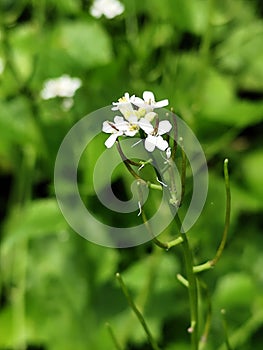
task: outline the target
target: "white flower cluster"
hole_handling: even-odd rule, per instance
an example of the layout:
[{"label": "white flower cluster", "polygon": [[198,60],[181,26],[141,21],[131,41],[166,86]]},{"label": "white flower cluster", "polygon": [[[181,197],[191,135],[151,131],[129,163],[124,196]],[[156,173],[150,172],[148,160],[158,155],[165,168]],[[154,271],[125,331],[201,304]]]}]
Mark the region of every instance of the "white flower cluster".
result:
[{"label": "white flower cluster", "polygon": [[[153,93],[149,91],[145,91],[143,94],[143,99],[135,96],[136,95],[131,96],[127,93],[117,102],[113,102],[113,111],[119,111],[123,116],[114,116],[114,122],[108,121],[104,121],[102,128],[103,132],[111,134],[105,142],[105,146],[108,148],[112,147],[119,136],[126,136],[133,137],[142,129],[146,135],[145,142],[145,149],[150,152],[153,152],[156,147],[163,151],[167,150],[169,146],[167,141],[163,139],[162,135],[169,132],[172,127],[171,123],[167,120],[158,121],[158,114],[154,112],[155,109],[164,107],[168,105],[168,100],[166,99],[155,103],[155,97]],[[154,125],[151,123],[155,121]]]},{"label": "white flower cluster", "polygon": [[124,11],[124,5],[117,0],[95,0],[93,4],[90,9],[90,11],[91,15],[97,18],[100,18],[103,14],[106,18],[111,19],[123,13]]},{"label": "white flower cluster", "polygon": [[58,78],[52,79],[50,79],[44,82],[44,84],[43,88],[40,93],[41,98],[45,100],[51,99],[57,97],[59,97],[64,98],[63,103],[62,105],[65,110],[67,110],[71,108],[73,104],[73,99],[72,99],[75,94],[76,90],[77,90],[81,87],[82,83],[80,79],[78,78],[73,78],[68,75],[65,74]]}]

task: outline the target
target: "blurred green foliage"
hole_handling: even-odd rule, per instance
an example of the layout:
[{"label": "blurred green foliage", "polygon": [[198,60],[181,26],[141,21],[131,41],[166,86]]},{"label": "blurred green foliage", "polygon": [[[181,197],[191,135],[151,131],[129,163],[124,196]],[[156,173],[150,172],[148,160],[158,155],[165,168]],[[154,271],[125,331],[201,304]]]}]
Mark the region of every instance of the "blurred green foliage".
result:
[{"label": "blurred green foliage", "polygon": [[[1,248],[0,349],[39,349],[54,350],[113,349],[113,344],[105,326],[105,322],[110,322],[118,339],[125,349],[149,349],[140,325],[132,314],[114,278],[115,272],[121,271],[128,287],[145,316],[153,333],[164,349],[189,349],[187,330],[189,320],[186,290],[176,279],[176,274],[182,272],[182,255],[179,247],[168,253],[152,247],[151,242],[142,246],[121,250],[101,247],[86,241],[70,230],[57,205],[53,187],[53,173],[55,157],[62,139],[74,123],[85,115],[115,101],[127,91],[139,95],[145,90],[153,90],[158,99],[169,98],[170,105],[193,129],[204,149],[208,161],[210,181],[208,198],[203,213],[189,235],[197,264],[212,258],[220,240],[224,219],[224,185],[222,175],[222,164],[225,157],[229,157],[233,208],[232,212],[230,238],[222,260],[214,270],[203,273],[201,277],[207,284],[212,300],[212,326],[205,349],[223,349],[224,335],[220,310],[225,308],[230,342],[237,349],[261,349],[263,341],[263,273],[262,202],[263,151],[262,147],[263,117],[263,9],[261,0],[144,0],[123,0],[125,12],[111,20],[104,17],[97,19],[90,15],[91,2],[86,0],[0,0],[0,110]],[[65,74],[82,79],[82,86],[75,94],[73,107],[67,111],[61,107],[61,99],[42,100],[40,94],[45,80],[58,77]],[[82,165],[80,188],[84,188],[88,206],[98,205],[91,192],[91,171],[105,140],[104,136],[96,138],[93,151],[87,151]],[[122,168],[116,171],[114,181],[128,192],[130,178]],[[104,186],[103,173],[99,183]]]}]

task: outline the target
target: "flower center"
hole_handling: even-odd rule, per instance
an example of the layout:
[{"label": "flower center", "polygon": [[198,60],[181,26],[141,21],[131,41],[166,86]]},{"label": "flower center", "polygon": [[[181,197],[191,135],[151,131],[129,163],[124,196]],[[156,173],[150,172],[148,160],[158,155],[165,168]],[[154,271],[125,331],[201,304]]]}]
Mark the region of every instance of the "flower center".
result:
[{"label": "flower center", "polygon": [[139,130],[139,126],[135,124],[130,124],[129,126],[129,130],[132,131]]}]

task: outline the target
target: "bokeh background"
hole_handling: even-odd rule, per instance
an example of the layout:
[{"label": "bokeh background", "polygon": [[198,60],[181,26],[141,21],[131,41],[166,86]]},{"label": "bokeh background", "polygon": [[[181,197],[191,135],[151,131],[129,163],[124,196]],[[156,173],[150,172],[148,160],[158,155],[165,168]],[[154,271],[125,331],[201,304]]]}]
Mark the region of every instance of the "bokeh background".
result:
[{"label": "bokeh background", "polygon": [[[84,116],[115,101],[126,92],[140,96],[144,90],[154,91],[157,100],[167,98],[176,113],[185,120],[195,133],[204,149],[209,166],[209,193],[203,213],[188,235],[197,264],[212,258],[220,241],[224,223],[225,199],[223,173],[223,159],[229,158],[232,195],[231,225],[228,243],[221,260],[214,270],[203,273],[200,277],[207,285],[212,304],[212,319],[211,328],[205,349],[224,349],[225,332],[220,309],[226,309],[227,332],[231,346],[242,350],[263,348],[263,221],[262,217],[263,201],[263,152],[262,145],[263,123],[263,4],[261,0],[122,0],[123,12],[111,18],[93,16],[91,9],[94,2],[82,0],[0,0],[0,174],[1,192],[0,213],[1,217],[0,334],[0,350],[54,350],[115,349],[105,323],[110,323],[123,349],[144,350],[150,348],[139,323],[132,313],[114,277],[117,271],[122,272],[124,280],[163,349],[189,350],[189,309],[186,289],[177,281],[176,273],[184,273],[181,249],[176,247],[169,253],[153,247],[151,243],[127,249],[114,249],[98,246],[83,239],[69,228],[58,207],[54,193],[53,176],[55,158],[60,144],[69,129]],[[105,134],[95,139],[92,149],[86,152],[80,165],[80,188],[88,206],[102,219],[105,214],[95,198],[92,187],[92,168],[104,146]],[[47,81],[65,75],[78,79],[79,87],[68,97],[44,98],[43,90]],[[125,199],[128,195],[130,177],[121,166],[114,175],[113,184],[116,192]],[[204,293],[203,311],[207,309],[208,294]],[[102,173],[101,187],[105,186]]]}]

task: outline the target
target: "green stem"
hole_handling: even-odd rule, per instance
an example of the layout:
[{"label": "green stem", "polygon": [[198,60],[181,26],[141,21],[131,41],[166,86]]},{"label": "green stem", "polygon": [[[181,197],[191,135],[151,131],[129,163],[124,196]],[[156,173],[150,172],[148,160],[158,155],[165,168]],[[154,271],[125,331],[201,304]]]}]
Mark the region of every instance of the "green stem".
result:
[{"label": "green stem", "polygon": [[14,64],[13,59],[13,55],[11,45],[9,39],[9,31],[10,29],[3,23],[1,23],[2,35],[3,33],[2,38],[3,48],[6,60],[6,69],[9,69],[18,87],[18,90],[21,90],[23,86],[23,82],[17,71],[17,69]]},{"label": "green stem", "polygon": [[[190,316],[191,322],[190,327],[188,330],[191,334],[191,346],[192,350],[198,350],[199,345],[198,324],[198,295],[197,280],[193,268],[193,259],[191,250],[189,244],[188,239],[185,233],[181,231],[180,235],[182,239],[182,245],[184,257],[186,273],[188,284],[188,290],[190,309]],[[182,228],[181,222],[178,215],[175,218],[179,229],[182,231],[181,226]]]},{"label": "green stem", "polygon": [[212,38],[212,19],[214,4],[214,0],[207,0],[207,18],[203,35],[199,50],[200,62],[201,63],[198,75],[196,94],[197,100],[199,100],[196,105],[199,105],[199,109],[202,106],[204,98],[204,85],[207,79],[209,73],[210,59],[210,50]]},{"label": "green stem", "polygon": [[153,350],[160,350],[160,349],[157,343],[153,337],[147,324],[142,314],[138,309],[133,301],[129,292],[120,274],[121,273],[116,273],[116,277],[127,300],[131,308],[134,312],[142,326],[148,338],[148,340],[151,345]]},{"label": "green stem", "polygon": [[[180,231],[180,236],[179,238],[168,243],[164,243],[160,241],[154,236],[144,211],[142,208],[141,212],[142,218],[147,230],[152,238],[153,242],[162,249],[168,249],[178,244],[182,244],[184,255],[187,279],[188,283],[188,288],[190,308],[190,315],[191,323],[188,330],[191,335],[191,344],[192,350],[198,350],[199,343],[198,326],[198,296],[197,281],[193,267],[193,258],[186,234],[183,232],[181,223],[178,214],[175,218],[177,224]],[[119,274],[115,275],[118,278],[124,293],[128,301],[141,323],[148,337],[148,338],[154,349],[158,349],[158,345],[154,342],[152,343],[153,340],[148,328],[141,314],[133,302]],[[140,202],[143,203],[142,196],[141,186],[145,181],[140,178],[133,170],[130,165],[126,162],[126,158],[123,153],[118,142],[117,143],[117,148],[127,168],[134,177],[139,180],[138,185]],[[172,199],[175,191],[176,191],[176,187],[174,175],[172,171],[169,172],[170,177],[171,187],[174,192],[170,195]],[[170,200],[170,205],[172,204]]]},{"label": "green stem", "polygon": [[207,305],[206,317],[205,321],[204,330],[201,337],[200,342],[200,350],[203,350],[205,347],[207,343],[207,339],[210,331],[211,325],[212,312],[212,308],[211,297],[207,286],[203,281],[199,280],[199,284],[204,292],[205,292],[205,298]]},{"label": "green stem", "polygon": [[13,280],[16,285],[13,289],[11,294],[12,298],[12,322],[14,338],[14,349],[19,350],[26,350],[27,346],[26,331],[26,321],[25,298],[26,286],[27,264],[27,241],[28,240],[24,239],[16,245],[13,250],[14,254],[14,269],[12,275]]},{"label": "green stem", "polygon": [[[13,288],[12,297],[13,326],[14,336],[14,348],[18,350],[25,350],[27,346],[26,331],[26,316],[25,303],[26,285],[27,269],[28,247],[28,241],[26,237],[14,246],[13,262],[13,269],[12,273],[13,283],[17,286]],[[18,214],[23,215],[20,213],[26,206],[31,198],[32,186],[36,155],[33,149],[29,147],[24,149],[23,159],[20,167],[17,171],[17,190],[16,197],[17,201],[16,203]]]},{"label": "green stem", "polygon": [[225,159],[224,164],[224,177],[225,181],[226,199],[226,200],[225,223],[221,241],[214,258],[213,259],[202,264],[197,266],[194,266],[194,272],[197,273],[213,268],[217,263],[222,255],[223,252],[227,241],[227,238],[230,225],[231,205],[231,196],[230,185],[228,167],[228,159]]},{"label": "green stem", "polygon": [[[198,350],[199,343],[198,326],[198,296],[197,279],[195,275],[194,270],[193,258],[191,249],[189,245],[188,239],[183,229],[181,221],[178,214],[175,217],[175,221],[179,230],[184,257],[186,273],[186,278],[188,282],[188,290],[190,309],[190,318],[191,322],[190,327],[188,330],[191,334],[191,344],[192,350]],[[171,173],[170,178],[171,188],[174,188],[175,184],[174,183],[174,178]]]},{"label": "green stem", "polygon": [[178,138],[178,134],[177,119],[176,121],[177,116],[174,113],[173,108],[171,108],[172,121],[173,125],[173,143],[171,157],[174,162],[175,160],[177,148],[178,143],[177,142]]},{"label": "green stem", "polygon": [[200,53],[202,57],[203,61],[203,68],[205,69],[207,66],[209,59],[209,53],[211,44],[212,34],[212,24],[211,20],[213,11],[214,4],[214,0],[208,0],[208,9],[206,25],[206,29],[204,32],[204,33],[200,47]]},{"label": "green stem", "polygon": [[210,270],[213,266],[211,262],[212,261],[208,261],[204,263],[193,267],[193,269],[194,273],[198,273],[208,270]]},{"label": "green stem", "polygon": [[119,141],[116,141],[117,149],[120,155],[123,162],[127,169],[130,173],[136,180],[140,180],[143,184],[147,184],[147,182],[140,177],[133,169],[131,166],[132,165],[140,165],[142,164],[138,163],[132,161],[127,158],[122,150],[121,146]]},{"label": "green stem", "polygon": [[110,324],[108,323],[106,323],[106,326],[108,330],[112,340],[114,344],[116,349],[119,350],[123,350],[123,349],[119,343],[116,337]]},{"label": "green stem", "polygon": [[136,10],[136,4],[134,0],[129,0],[125,6],[127,6],[127,11],[125,11],[125,23],[126,37],[132,48],[135,48],[135,52],[136,51],[136,47],[135,47],[138,42],[139,38],[138,34],[139,30],[137,15]]},{"label": "green stem", "polygon": [[229,179],[228,166],[228,159],[225,159],[224,164],[224,176],[225,180],[226,196],[226,206],[225,219],[225,223],[221,242],[214,258],[211,262],[212,266],[216,265],[222,254],[226,243],[230,224],[231,204],[231,196]]},{"label": "green stem", "polygon": [[163,189],[161,185],[150,183],[152,182],[147,181],[147,187],[152,189],[162,191],[162,189]]},{"label": "green stem", "polygon": [[[255,309],[253,314],[252,315],[248,320],[229,336],[229,341],[234,349],[244,348],[244,343],[245,345],[248,341],[252,334],[258,331],[262,328],[263,322],[263,311],[262,307],[258,305],[259,307]],[[218,350],[225,350],[226,348],[224,343],[223,345],[218,348]]]},{"label": "green stem", "polygon": [[223,325],[225,336],[225,345],[227,350],[232,350],[232,346],[231,348],[228,335],[228,329],[227,322],[225,316],[226,313],[224,309],[222,309],[221,312],[222,317]]},{"label": "green stem", "polygon": [[[155,237],[151,227],[147,219],[145,212],[143,208],[141,208],[141,214],[143,222],[153,242],[159,247],[163,249],[168,250],[173,247],[183,242],[182,237],[180,237],[180,236],[173,240],[172,241],[164,242],[161,241]],[[141,189],[141,185],[142,185],[140,181],[137,182],[138,188],[138,192],[139,200],[142,204],[143,202],[143,194]],[[152,187],[148,185],[148,187],[152,188]]]},{"label": "green stem", "polygon": [[182,142],[181,145],[182,163],[181,180],[181,192],[180,205],[181,207],[184,197],[185,193],[186,177],[186,155],[183,146]]},{"label": "green stem", "polygon": [[180,283],[187,288],[189,287],[189,283],[188,283],[187,279],[184,278],[181,274],[177,274],[177,278]]},{"label": "green stem", "polygon": [[149,188],[156,190],[162,191],[163,187],[159,184],[154,184],[149,181],[146,181],[139,176],[133,169],[131,166],[131,165],[142,166],[143,164],[147,164],[152,162],[152,159],[147,160],[149,161],[143,162],[135,162],[127,158],[122,150],[121,146],[119,141],[116,141],[117,149],[125,166],[132,176],[142,184],[146,185]]}]

